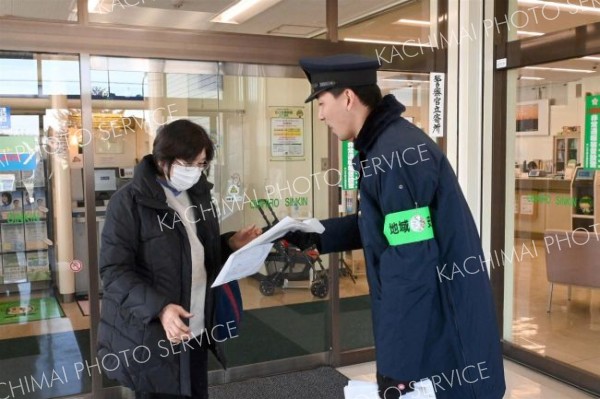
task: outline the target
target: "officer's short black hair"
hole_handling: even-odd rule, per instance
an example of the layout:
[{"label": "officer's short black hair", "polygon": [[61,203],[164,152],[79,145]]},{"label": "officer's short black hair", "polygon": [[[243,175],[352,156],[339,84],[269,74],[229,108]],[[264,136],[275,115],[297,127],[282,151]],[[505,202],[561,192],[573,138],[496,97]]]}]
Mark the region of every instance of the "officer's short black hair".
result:
[{"label": "officer's short black hair", "polygon": [[[153,145],[153,156],[158,168],[159,161],[165,164],[168,175],[175,159],[180,159],[186,162],[193,162],[196,157],[204,150],[206,151],[206,161],[209,162],[214,158],[214,146],[209,136],[203,127],[187,119],[180,119],[164,125],[158,129]],[[159,173],[163,171],[159,169]]]},{"label": "officer's short black hair", "polygon": [[365,85],[361,86],[345,87],[335,88],[328,90],[333,96],[337,98],[343,93],[345,89],[349,89],[353,91],[359,99],[361,103],[371,110],[373,110],[376,106],[382,99],[382,94],[380,89],[378,85],[374,84],[372,85]]}]

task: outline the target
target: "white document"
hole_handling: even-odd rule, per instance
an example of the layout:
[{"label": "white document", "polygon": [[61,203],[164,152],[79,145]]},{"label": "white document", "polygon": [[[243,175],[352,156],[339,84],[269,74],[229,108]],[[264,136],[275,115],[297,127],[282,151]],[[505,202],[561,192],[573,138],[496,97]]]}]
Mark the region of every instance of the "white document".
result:
[{"label": "white document", "polygon": [[324,226],[316,219],[310,219],[303,221],[298,221],[290,217],[286,217],[267,231],[246,245],[230,255],[227,261],[211,287],[215,287],[231,281],[250,276],[258,272],[274,244],[272,242],[284,236],[289,232],[294,231],[321,233],[325,230]]},{"label": "white document", "polygon": [[[377,383],[361,381],[350,380],[344,390],[344,395],[345,399],[379,399]],[[414,383],[415,390],[414,391],[401,396],[401,398],[408,399],[435,399],[436,397],[434,388],[432,383],[429,379]]]}]

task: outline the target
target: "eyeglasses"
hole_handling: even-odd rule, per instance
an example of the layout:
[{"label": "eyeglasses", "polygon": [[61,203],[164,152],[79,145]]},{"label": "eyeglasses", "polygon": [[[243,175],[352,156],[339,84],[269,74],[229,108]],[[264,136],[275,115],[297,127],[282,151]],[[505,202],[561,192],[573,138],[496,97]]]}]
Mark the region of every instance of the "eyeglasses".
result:
[{"label": "eyeglasses", "polygon": [[173,163],[188,168],[201,168],[199,169],[204,170],[209,167],[210,163],[205,161],[204,162],[196,163],[187,163],[176,159]]}]

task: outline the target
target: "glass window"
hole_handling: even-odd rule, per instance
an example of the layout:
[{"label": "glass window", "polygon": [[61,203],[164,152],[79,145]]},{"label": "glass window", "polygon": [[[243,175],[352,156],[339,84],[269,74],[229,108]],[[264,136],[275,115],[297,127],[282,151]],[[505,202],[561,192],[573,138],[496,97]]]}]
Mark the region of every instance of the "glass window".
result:
[{"label": "glass window", "polygon": [[362,41],[389,44],[423,45],[427,46],[435,42],[436,22],[436,17],[431,17],[430,1],[408,2],[397,3],[388,1],[360,2],[346,0],[348,1],[340,1],[340,10],[339,39],[347,41]]},{"label": "glass window", "polygon": [[67,21],[77,21],[77,2],[72,0],[21,0],[17,1],[11,0],[0,0],[0,17],[5,16],[9,16],[22,17],[30,19],[41,19]]},{"label": "glass window", "polygon": [[0,365],[4,383],[0,390],[1,397],[32,396],[57,397],[77,395],[90,391],[92,370],[85,370],[85,361],[91,359],[89,336],[90,327],[89,304],[86,297],[76,295],[87,291],[89,271],[84,239],[85,233],[77,209],[77,200],[83,201],[82,179],[77,186],[77,169],[73,168],[70,150],[77,155],[77,142],[70,147],[71,139],[81,133],[81,126],[72,116],[80,114],[78,57],[69,55],[21,54],[16,59],[9,53],[0,52],[1,83],[0,106],[0,289]]},{"label": "glass window", "polygon": [[79,72],[79,61],[47,59],[48,60],[42,60],[42,95],[54,95],[61,94],[74,95],[78,96],[80,91]]},{"label": "glass window", "polygon": [[33,96],[38,95],[37,59],[17,59],[7,54],[6,58],[0,58],[0,95],[17,96],[21,95],[26,96],[28,95]]},{"label": "glass window", "polygon": [[508,26],[509,34],[509,40],[523,39],[534,36],[538,36],[548,33],[567,29],[600,21],[600,0],[553,0],[549,1],[535,0],[514,0],[511,4],[511,11],[505,16],[499,17],[494,21],[489,21],[484,24],[488,29],[495,29],[499,26]]},{"label": "glass window", "polygon": [[[136,102],[121,96],[106,96],[93,100],[95,153],[94,166],[98,169],[116,168],[131,169],[151,150],[157,128],[166,122],[182,118],[190,119],[205,128],[215,145],[216,152],[208,173],[208,179],[215,184],[211,195],[219,211],[221,232],[234,231],[251,224],[262,227],[288,216],[303,218],[328,216],[328,186],[324,180],[335,182],[336,175],[324,176],[320,160],[327,156],[328,131],[326,125],[313,123],[312,104],[303,103],[311,88],[300,68],[257,65],[100,57],[91,57],[93,82],[113,95],[113,81],[127,87],[138,87],[143,82],[143,96]],[[328,258],[320,259],[315,252],[302,252],[278,242],[257,274],[240,280],[245,311],[243,322],[244,333],[225,342],[228,363],[231,367],[328,351],[330,345],[326,331]],[[213,359],[210,368],[217,370],[221,369]],[[126,183],[130,176],[118,179]]]},{"label": "glass window", "polygon": [[505,282],[505,315],[504,338],[513,344],[545,357],[551,358],[600,376],[600,355],[597,344],[600,338],[600,284],[597,267],[597,253],[600,243],[596,229],[598,221],[600,172],[596,165],[598,152],[596,124],[599,99],[595,97],[600,80],[596,67],[599,58],[585,57],[518,69],[509,72],[507,148],[513,149],[508,154],[507,188],[514,194],[514,202],[507,206],[507,225],[511,232],[511,240],[507,240],[505,252],[491,255],[492,267],[507,267],[507,274],[513,277]]}]

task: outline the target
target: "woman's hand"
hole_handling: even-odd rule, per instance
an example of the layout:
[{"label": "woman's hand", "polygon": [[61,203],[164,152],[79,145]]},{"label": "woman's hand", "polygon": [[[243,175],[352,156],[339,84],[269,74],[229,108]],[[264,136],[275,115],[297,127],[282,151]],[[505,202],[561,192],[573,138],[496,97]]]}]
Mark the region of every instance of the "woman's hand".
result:
[{"label": "woman's hand", "polygon": [[231,249],[235,251],[242,247],[257,237],[262,233],[261,229],[256,227],[256,225],[252,225],[244,228],[237,232],[232,236],[230,237],[228,242]]},{"label": "woman's hand", "polygon": [[159,318],[165,331],[167,338],[173,343],[179,343],[184,339],[189,340],[191,337],[191,331],[187,325],[182,320],[182,318],[191,318],[193,315],[180,306],[175,304],[169,304],[163,308],[159,315]]}]

